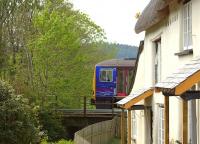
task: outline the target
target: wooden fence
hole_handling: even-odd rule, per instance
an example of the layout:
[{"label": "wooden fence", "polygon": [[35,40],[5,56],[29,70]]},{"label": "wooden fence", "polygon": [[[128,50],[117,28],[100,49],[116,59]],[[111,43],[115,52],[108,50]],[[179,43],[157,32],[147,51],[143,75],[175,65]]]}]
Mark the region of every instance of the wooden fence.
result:
[{"label": "wooden fence", "polygon": [[120,135],[120,118],[118,117],[116,117],[111,120],[101,122],[97,123],[96,123],[85,128],[75,133],[75,135],[74,140],[75,144],[107,144],[111,139],[115,137],[119,137]]}]

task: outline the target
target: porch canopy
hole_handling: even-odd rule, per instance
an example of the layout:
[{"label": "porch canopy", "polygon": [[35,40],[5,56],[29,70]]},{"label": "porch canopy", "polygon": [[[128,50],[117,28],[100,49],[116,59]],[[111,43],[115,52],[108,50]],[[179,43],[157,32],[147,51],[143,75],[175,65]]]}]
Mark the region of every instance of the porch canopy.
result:
[{"label": "porch canopy", "polygon": [[165,144],[169,144],[169,96],[181,96],[182,98],[182,114],[183,118],[182,125],[183,126],[182,131],[182,143],[184,144],[188,144],[188,101],[187,97],[192,96],[191,100],[192,99],[200,98],[199,97],[199,93],[194,92],[190,93],[188,90],[194,85],[200,81],[200,57],[196,57],[198,58],[195,58],[178,70],[169,76],[163,81],[156,84],[155,86],[155,90],[159,92],[160,90],[165,96],[165,115],[164,113],[165,119]]},{"label": "porch canopy", "polygon": [[117,102],[117,105],[122,108],[126,109],[130,109],[133,105],[146,98],[153,95],[153,90],[154,92],[153,88],[149,88],[151,87],[147,88],[143,88],[136,91],[132,93],[128,96]]},{"label": "porch canopy", "polygon": [[173,73],[169,76],[163,81],[156,84],[155,86],[155,90],[159,92],[160,91],[162,91],[164,95],[173,96],[179,96],[181,95],[192,87],[192,86],[200,81],[200,57],[197,57],[192,60],[187,64],[186,64],[181,68],[177,70],[177,71]]},{"label": "porch canopy", "polygon": [[[152,88],[143,88],[131,93],[130,95],[117,102],[117,105],[122,108],[121,119],[121,144],[125,144],[125,132],[126,134],[124,126],[125,119],[124,116],[124,109],[128,109],[128,144],[131,144],[131,127],[132,129],[131,122],[131,111],[134,105],[140,101],[144,99],[153,95],[153,93],[154,89]],[[138,105],[137,105],[137,106],[141,107]]]}]

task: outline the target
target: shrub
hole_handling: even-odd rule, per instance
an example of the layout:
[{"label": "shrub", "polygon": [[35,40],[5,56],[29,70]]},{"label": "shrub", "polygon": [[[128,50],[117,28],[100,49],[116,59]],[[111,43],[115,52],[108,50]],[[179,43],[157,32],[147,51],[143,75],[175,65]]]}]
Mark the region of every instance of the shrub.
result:
[{"label": "shrub", "polygon": [[53,110],[50,110],[50,108],[44,108],[46,109],[42,108],[44,109],[39,112],[39,116],[40,122],[42,126],[42,130],[45,132],[48,137],[48,141],[57,141],[62,138],[65,138],[66,136],[66,132],[64,126],[62,125],[62,121],[60,113],[57,112]]},{"label": "shrub", "polygon": [[50,142],[48,143],[47,140],[48,139],[43,139],[41,142],[41,144],[70,144],[74,144],[72,140],[71,142],[69,139],[69,141],[62,139],[57,142],[54,143]]},{"label": "shrub", "polygon": [[14,90],[8,83],[1,80],[0,81],[0,143],[9,144],[28,144],[33,143],[31,144],[37,143],[40,141],[39,130],[39,123],[37,117],[37,108],[30,105],[27,99],[23,98],[23,96],[21,95],[15,95]]}]

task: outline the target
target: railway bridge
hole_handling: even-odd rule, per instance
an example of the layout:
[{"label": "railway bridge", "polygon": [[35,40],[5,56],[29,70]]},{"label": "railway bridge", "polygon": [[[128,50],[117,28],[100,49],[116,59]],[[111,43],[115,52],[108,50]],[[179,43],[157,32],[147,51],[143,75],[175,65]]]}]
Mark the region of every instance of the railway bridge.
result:
[{"label": "railway bridge", "polygon": [[63,119],[63,125],[65,126],[67,133],[68,131],[67,137],[71,139],[75,138],[74,137],[74,133],[79,130],[89,125],[99,122],[112,119],[115,116],[120,115],[121,110],[117,109],[89,109],[83,108],[85,109],[56,109],[60,112],[61,112]]}]

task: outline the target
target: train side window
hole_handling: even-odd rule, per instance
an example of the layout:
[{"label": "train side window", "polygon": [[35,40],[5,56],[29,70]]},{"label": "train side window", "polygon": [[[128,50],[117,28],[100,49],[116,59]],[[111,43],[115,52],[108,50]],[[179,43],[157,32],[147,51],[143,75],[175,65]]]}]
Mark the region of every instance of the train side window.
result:
[{"label": "train side window", "polygon": [[111,69],[101,69],[100,72],[100,81],[103,82],[112,82],[113,80],[113,70]]}]

